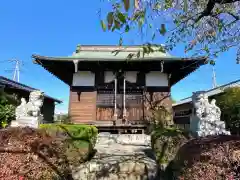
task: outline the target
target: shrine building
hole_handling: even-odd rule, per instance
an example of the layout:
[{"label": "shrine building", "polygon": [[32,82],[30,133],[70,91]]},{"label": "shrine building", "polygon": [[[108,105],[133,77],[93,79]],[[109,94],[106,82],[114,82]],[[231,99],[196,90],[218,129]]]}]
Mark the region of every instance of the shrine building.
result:
[{"label": "shrine building", "polygon": [[[33,55],[34,62],[42,66],[48,71],[67,84],[70,88],[69,109],[69,113],[72,123],[81,124],[93,124],[103,131],[110,131],[122,129],[130,130],[131,129],[142,129],[146,128],[145,122],[148,119],[150,106],[160,104],[171,110],[172,104],[170,95],[172,86],[190,74],[202,65],[206,63],[206,57],[184,58],[175,57],[168,54],[156,50],[153,52],[140,57],[134,56],[130,59],[126,59],[131,54],[135,54],[142,50],[142,46],[98,46],[92,45],[84,46],[78,46],[76,51],[71,56],[63,57],[53,57],[37,55]],[[118,55],[112,52],[118,50]]]}]

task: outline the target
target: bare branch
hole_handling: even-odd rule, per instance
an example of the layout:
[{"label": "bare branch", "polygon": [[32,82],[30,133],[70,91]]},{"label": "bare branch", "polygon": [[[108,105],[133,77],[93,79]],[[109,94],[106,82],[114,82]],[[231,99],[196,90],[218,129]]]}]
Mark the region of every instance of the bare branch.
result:
[{"label": "bare branch", "polygon": [[235,14],[231,12],[227,12],[227,14],[231,15],[236,21],[240,20],[240,16],[238,16]]}]

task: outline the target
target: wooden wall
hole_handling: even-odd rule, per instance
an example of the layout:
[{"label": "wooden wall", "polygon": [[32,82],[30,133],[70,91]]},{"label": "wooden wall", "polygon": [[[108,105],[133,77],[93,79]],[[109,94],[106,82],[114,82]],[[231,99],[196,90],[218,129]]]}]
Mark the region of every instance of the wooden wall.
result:
[{"label": "wooden wall", "polygon": [[[109,121],[113,120],[114,106],[110,107],[100,107],[102,108],[97,107],[97,91],[80,92],[70,90],[69,113],[71,117],[73,123],[90,123],[98,120]],[[156,104],[165,106],[168,110],[172,111],[172,102],[170,96],[170,92],[157,92],[149,93],[149,91],[147,95],[145,95],[148,99],[143,98],[142,107],[141,106],[137,107],[129,107],[129,104],[126,104],[127,110],[127,115],[129,120],[142,120],[150,116],[150,109],[152,105]],[[118,109],[118,114],[121,114],[121,109]],[[150,106],[149,101],[151,101],[151,105]]]},{"label": "wooden wall", "polygon": [[96,95],[97,95],[96,91],[80,92],[70,90],[69,107],[69,114],[73,123],[86,123],[91,122],[96,120]]}]

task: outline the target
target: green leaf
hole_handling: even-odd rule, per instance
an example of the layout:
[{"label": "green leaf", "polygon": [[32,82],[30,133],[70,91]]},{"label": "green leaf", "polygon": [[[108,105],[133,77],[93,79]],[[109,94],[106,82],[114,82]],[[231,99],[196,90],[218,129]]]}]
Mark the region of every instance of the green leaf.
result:
[{"label": "green leaf", "polygon": [[206,51],[206,53],[209,53],[209,49],[207,45],[204,47],[204,51]]},{"label": "green leaf", "polygon": [[158,10],[162,7],[161,6],[160,2],[156,2],[154,5],[153,10]]},{"label": "green leaf", "polygon": [[159,32],[161,35],[165,35],[166,33],[166,29],[165,24],[161,24],[161,28],[160,28]]},{"label": "green leaf", "polygon": [[128,11],[130,6],[130,0],[123,0],[125,11]]},{"label": "green leaf", "polygon": [[173,1],[171,0],[165,0],[165,9],[171,8],[173,4]]},{"label": "green leaf", "polygon": [[108,28],[108,30],[110,30],[113,24],[114,17],[113,16],[114,13],[113,12],[109,12],[107,16]]},{"label": "green leaf", "polygon": [[125,15],[120,12],[118,12],[117,15],[118,19],[123,23],[126,23],[126,19]]},{"label": "green leaf", "polygon": [[219,14],[220,13],[220,9],[218,8],[216,8],[216,14]]},{"label": "green leaf", "polygon": [[104,32],[105,30],[106,32],[106,26],[103,20],[101,20],[101,26]]},{"label": "green leaf", "polygon": [[145,18],[144,20],[144,17],[141,17],[138,22],[139,29],[140,28],[143,26]]},{"label": "green leaf", "polygon": [[218,24],[218,28],[219,32],[222,32],[224,25],[221,19]]},{"label": "green leaf", "polygon": [[210,65],[215,65],[215,61],[214,60],[210,60],[209,64],[210,62]]},{"label": "green leaf", "polygon": [[188,0],[184,0],[184,10],[183,8],[184,12],[186,12],[188,11]]},{"label": "green leaf", "polygon": [[125,30],[125,32],[129,32],[130,28],[130,26],[128,25],[126,25]]},{"label": "green leaf", "polygon": [[119,21],[115,20],[114,21],[114,25],[116,25],[113,27],[117,29],[120,30],[121,26]]}]

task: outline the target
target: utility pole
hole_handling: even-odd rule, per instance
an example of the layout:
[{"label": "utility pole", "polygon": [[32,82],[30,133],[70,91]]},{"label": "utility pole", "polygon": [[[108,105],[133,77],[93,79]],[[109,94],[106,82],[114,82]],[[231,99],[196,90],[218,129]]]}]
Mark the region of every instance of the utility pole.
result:
[{"label": "utility pole", "polygon": [[16,59],[12,59],[8,61],[15,63],[15,66],[13,70],[6,70],[9,72],[13,72],[13,80],[17,82],[21,81],[20,80],[20,67],[22,64],[21,60]]},{"label": "utility pole", "polygon": [[216,76],[215,69],[214,68],[214,64],[212,67],[212,87],[215,88],[217,87]]},{"label": "utility pole", "polygon": [[[19,78],[20,74],[19,65],[19,61],[17,60],[16,59],[16,63],[14,71],[13,80],[19,82],[19,80],[20,76]],[[17,78],[17,79],[16,80],[16,78]]]}]

